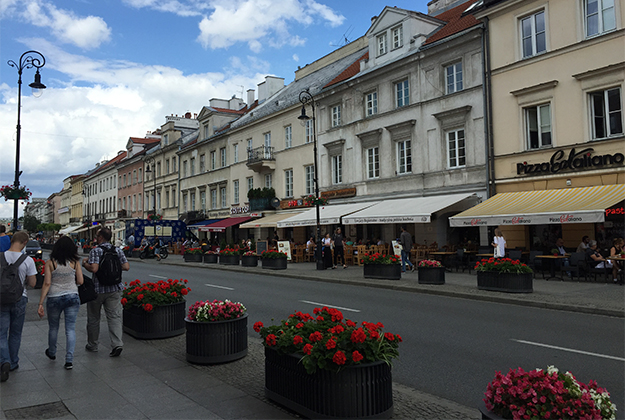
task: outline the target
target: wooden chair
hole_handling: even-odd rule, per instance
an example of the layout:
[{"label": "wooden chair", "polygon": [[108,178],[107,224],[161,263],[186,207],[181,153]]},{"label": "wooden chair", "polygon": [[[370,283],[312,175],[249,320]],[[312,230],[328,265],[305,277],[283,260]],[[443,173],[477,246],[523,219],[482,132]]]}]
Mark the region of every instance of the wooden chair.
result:
[{"label": "wooden chair", "polygon": [[345,264],[348,265],[354,265],[354,251],[353,246],[347,244],[344,248],[344,252]]},{"label": "wooden chair", "polygon": [[357,245],[356,250],[357,254],[354,255],[355,259],[355,264],[359,266],[364,265],[363,261],[363,257],[369,253],[365,245]]},{"label": "wooden chair", "polygon": [[314,262],[315,260],[314,250],[315,248],[311,246],[310,249],[307,249],[304,254],[304,261],[307,262]]},{"label": "wooden chair", "polygon": [[300,262],[304,262],[304,255],[305,247],[300,246],[296,246],[294,252],[293,256],[293,261],[297,263]]}]

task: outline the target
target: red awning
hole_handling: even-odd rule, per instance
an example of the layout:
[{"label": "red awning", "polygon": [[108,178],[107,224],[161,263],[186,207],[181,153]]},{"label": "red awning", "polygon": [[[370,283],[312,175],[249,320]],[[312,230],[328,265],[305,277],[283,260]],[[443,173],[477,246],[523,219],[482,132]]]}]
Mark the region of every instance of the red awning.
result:
[{"label": "red awning", "polygon": [[201,230],[206,230],[214,232],[224,232],[226,228],[243,223],[251,219],[251,217],[234,217],[230,218],[227,218],[215,223],[210,224]]}]

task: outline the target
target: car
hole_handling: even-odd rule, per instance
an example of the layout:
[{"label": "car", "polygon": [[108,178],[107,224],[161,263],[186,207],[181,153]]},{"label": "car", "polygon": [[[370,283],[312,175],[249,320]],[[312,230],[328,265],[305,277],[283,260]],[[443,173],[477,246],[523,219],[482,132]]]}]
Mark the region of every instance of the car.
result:
[{"label": "car", "polygon": [[34,258],[42,259],[43,257],[43,252],[39,242],[35,240],[29,240],[26,246],[25,251],[26,254]]}]

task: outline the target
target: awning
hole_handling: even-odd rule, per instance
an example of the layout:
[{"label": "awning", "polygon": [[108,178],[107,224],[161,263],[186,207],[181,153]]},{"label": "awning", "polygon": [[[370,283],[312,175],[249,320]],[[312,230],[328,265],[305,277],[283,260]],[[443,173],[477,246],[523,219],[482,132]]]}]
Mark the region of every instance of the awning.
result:
[{"label": "awning", "polygon": [[[378,203],[377,201],[373,202],[368,202],[344,204],[320,206],[320,224],[323,225],[339,224],[341,217],[351,214],[355,212],[372,206]],[[314,207],[300,214],[276,223],[278,228],[305,226],[316,226],[316,208]]]},{"label": "awning", "polygon": [[480,204],[457,215],[450,218],[450,225],[454,227],[487,225],[491,226],[508,225],[562,224],[577,223],[599,223],[605,221],[605,210],[625,199],[625,184],[551,190],[499,193]]},{"label": "awning", "polygon": [[66,235],[76,231],[82,227],[82,225],[80,226],[70,226],[59,230],[59,234],[64,235]]},{"label": "awning", "polygon": [[297,215],[301,214],[301,212],[288,212],[286,213],[278,213],[270,215],[257,219],[251,220],[241,225],[240,228],[277,228],[277,223],[281,221]]},{"label": "awning", "polygon": [[[83,227],[79,229],[72,232],[70,233],[75,234],[87,231],[91,229],[103,227],[100,225],[91,225],[89,226]],[[114,233],[117,231],[125,229],[124,227],[123,229],[113,230],[112,233]]]},{"label": "awning", "polygon": [[210,224],[206,226],[198,228],[200,231],[223,232],[229,227],[240,224],[246,222],[252,218],[250,217],[233,217],[231,218],[227,218],[215,223]]},{"label": "awning", "polygon": [[209,219],[211,220],[207,220],[190,225],[187,225],[187,228],[190,229],[198,229],[206,226],[220,221],[224,219]]},{"label": "awning", "polygon": [[435,213],[470,197],[475,197],[474,194],[458,194],[385,200],[365,209],[353,213],[343,218],[343,224],[377,224],[400,223],[430,223],[432,213]]}]

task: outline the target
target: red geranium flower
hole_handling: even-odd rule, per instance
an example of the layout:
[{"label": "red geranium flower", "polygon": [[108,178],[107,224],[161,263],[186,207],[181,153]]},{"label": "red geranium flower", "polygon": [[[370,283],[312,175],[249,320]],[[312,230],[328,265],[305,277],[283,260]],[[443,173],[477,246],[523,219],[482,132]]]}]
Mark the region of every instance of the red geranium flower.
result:
[{"label": "red geranium flower", "polygon": [[358,362],[362,360],[363,358],[362,354],[359,353],[361,352],[355,351],[352,354],[352,359],[354,362]]},{"label": "red geranium flower", "polygon": [[256,332],[260,332],[260,329],[264,326],[262,322],[258,321],[253,326],[254,331]]},{"label": "red geranium flower", "polygon": [[387,340],[391,341],[394,341],[395,340],[395,336],[391,333],[387,333],[389,332],[385,333],[384,332],[384,336]]},{"label": "red geranium flower", "polygon": [[269,334],[266,338],[266,342],[268,346],[275,346],[276,344],[276,336],[273,334]]},{"label": "red geranium flower", "polygon": [[321,340],[323,339],[323,335],[321,332],[317,331],[316,331],[309,336],[309,340],[312,342],[316,342]]},{"label": "red geranium flower", "polygon": [[336,347],[336,343],[332,337],[327,341],[326,346],[327,349],[332,349]]},{"label": "red geranium flower", "polygon": [[148,303],[143,305],[143,309],[147,312],[151,312],[153,311],[153,307],[152,305]]},{"label": "red geranium flower", "polygon": [[346,360],[346,358],[345,354],[341,351],[337,351],[333,357],[333,362],[338,365],[341,365],[345,364]]},{"label": "red geranium flower", "polygon": [[367,337],[362,328],[357,328],[359,329],[354,330],[351,335],[351,341],[354,343],[362,343],[365,341]]},{"label": "red geranium flower", "polygon": [[301,336],[297,335],[296,335],[293,340],[293,344],[296,345],[302,344],[303,342],[303,338]]},{"label": "red geranium flower", "polygon": [[306,355],[310,355],[313,348],[314,347],[310,344],[306,344],[303,348],[302,350]]}]

